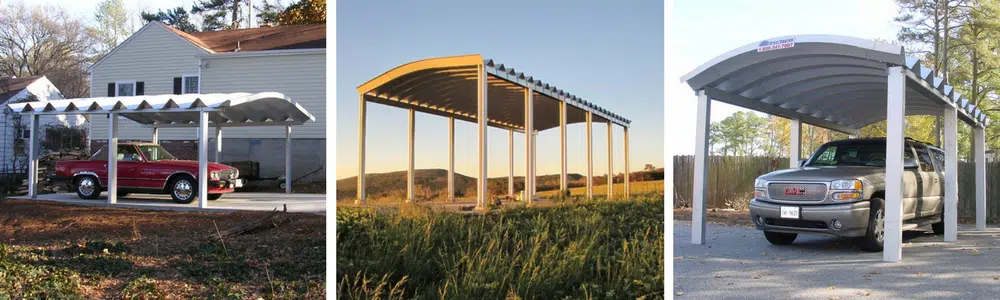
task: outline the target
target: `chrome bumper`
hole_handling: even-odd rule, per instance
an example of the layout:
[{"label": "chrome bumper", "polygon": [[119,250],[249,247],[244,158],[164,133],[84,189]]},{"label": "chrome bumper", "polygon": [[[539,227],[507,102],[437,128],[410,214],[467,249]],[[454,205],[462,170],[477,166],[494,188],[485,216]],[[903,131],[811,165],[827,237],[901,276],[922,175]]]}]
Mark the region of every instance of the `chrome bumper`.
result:
[{"label": "chrome bumper", "polygon": [[[865,235],[868,224],[870,201],[863,201],[843,204],[821,205],[799,205],[771,203],[754,199],[750,201],[750,215],[754,224],[758,230],[792,233],[821,233],[844,237],[860,237]],[[781,206],[788,207],[800,207],[800,219],[781,219],[780,214]],[[842,224],[840,229],[833,229],[832,220],[839,220]]]}]

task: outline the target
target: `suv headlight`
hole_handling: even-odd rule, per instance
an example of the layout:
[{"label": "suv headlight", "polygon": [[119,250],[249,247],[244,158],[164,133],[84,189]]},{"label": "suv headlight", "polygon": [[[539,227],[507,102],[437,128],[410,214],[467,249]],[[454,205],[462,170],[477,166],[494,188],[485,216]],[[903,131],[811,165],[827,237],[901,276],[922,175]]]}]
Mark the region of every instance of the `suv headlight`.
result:
[{"label": "suv headlight", "polygon": [[861,200],[862,196],[863,183],[859,180],[836,180],[831,182],[830,189],[835,191],[831,196],[834,200],[849,201]]},{"label": "suv headlight", "polygon": [[862,190],[863,186],[862,182],[859,180],[836,180],[831,182],[830,189],[833,190]]},{"label": "suv headlight", "polygon": [[759,178],[755,180],[754,189],[754,198],[758,200],[763,200],[767,198],[767,194],[766,189],[767,182]]}]

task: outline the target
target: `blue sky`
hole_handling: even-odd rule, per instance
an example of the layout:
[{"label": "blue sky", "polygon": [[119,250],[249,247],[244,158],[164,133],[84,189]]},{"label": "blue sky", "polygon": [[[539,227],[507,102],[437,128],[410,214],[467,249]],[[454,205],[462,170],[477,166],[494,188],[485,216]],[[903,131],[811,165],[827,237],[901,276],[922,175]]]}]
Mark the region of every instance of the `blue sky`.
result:
[{"label": "blue sky", "polygon": [[[668,143],[666,150],[667,156],[694,154],[696,103],[697,99],[690,87],[680,81],[681,76],[713,58],[735,48],[778,36],[805,34],[830,34],[851,36],[869,39],[879,38],[894,41],[899,28],[892,19],[898,14],[898,8],[892,0],[801,1],[795,0],[751,1],[720,1],[700,0],[696,1],[676,0],[671,15],[668,69],[666,84],[666,104],[669,108],[665,116],[671,137],[667,140],[684,141],[677,143]],[[718,121],[742,109],[713,100],[711,110],[711,121]]]},{"label": "blue sky", "polygon": [[[357,172],[357,86],[391,68],[422,58],[480,53],[633,120],[630,132],[631,170],[639,170],[645,163],[663,167],[663,40],[663,4],[658,1],[624,4],[610,1],[518,1],[342,1],[337,3],[337,178],[355,176]],[[367,173],[375,173],[404,170],[407,163],[407,110],[368,103]],[[416,121],[416,168],[447,168],[447,118],[418,113]],[[475,175],[477,155],[474,123],[456,121],[456,173]],[[489,177],[502,176],[508,173],[508,139],[506,130],[493,129],[488,132]],[[538,134],[538,175],[558,173],[558,129]],[[584,174],[586,165],[585,128],[581,123],[568,126],[569,171]],[[606,124],[594,124],[594,173],[601,174],[607,171]],[[616,174],[623,164],[622,129],[616,125],[614,159]],[[515,174],[523,174],[523,136],[515,135]]]}]

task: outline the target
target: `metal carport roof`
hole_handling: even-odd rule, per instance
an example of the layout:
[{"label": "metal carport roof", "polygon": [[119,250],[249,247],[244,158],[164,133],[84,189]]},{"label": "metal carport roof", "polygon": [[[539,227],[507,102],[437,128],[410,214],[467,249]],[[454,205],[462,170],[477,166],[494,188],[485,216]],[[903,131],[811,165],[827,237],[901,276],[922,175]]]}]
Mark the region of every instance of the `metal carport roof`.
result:
[{"label": "metal carport roof", "polygon": [[[942,110],[949,102],[957,104],[960,120],[982,128],[990,120],[951,86],[943,83],[943,79],[933,76],[934,71],[921,65],[918,59],[906,57],[902,46],[845,36],[825,35],[801,35],[780,37],[742,46],[708,61],[680,79],[696,91],[704,89],[709,98],[735,105],[787,118],[798,119],[810,124],[852,134],[862,127],[885,119],[886,112],[887,74],[886,67],[890,65],[904,66],[906,77],[907,115],[941,115]],[[786,45],[785,48],[767,48],[774,45]]]}]

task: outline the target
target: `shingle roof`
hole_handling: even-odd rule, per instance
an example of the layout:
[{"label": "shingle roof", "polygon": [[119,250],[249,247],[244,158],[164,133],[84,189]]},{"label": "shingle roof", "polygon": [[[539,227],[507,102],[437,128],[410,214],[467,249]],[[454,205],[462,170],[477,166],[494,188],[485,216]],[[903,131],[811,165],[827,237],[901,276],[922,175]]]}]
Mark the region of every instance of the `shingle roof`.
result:
[{"label": "shingle roof", "polygon": [[212,53],[236,52],[238,46],[240,52],[253,51],[316,48],[326,48],[326,37],[325,24],[306,24],[304,25],[289,25],[273,27],[264,27],[245,29],[187,33],[169,26],[165,26],[183,38]]},{"label": "shingle roof", "polygon": [[4,103],[19,92],[27,87],[42,76],[29,76],[27,77],[0,77],[0,103]]}]

